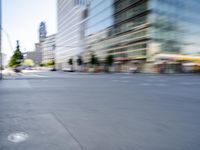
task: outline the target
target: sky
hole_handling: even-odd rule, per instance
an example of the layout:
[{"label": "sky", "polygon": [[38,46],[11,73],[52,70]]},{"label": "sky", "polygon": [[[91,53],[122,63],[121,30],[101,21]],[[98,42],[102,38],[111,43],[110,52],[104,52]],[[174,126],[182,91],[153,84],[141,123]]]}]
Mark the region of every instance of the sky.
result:
[{"label": "sky", "polygon": [[55,34],[57,29],[56,24],[56,0],[2,0],[2,29],[3,27],[2,36],[2,50],[8,57],[11,56],[16,47],[16,40],[20,41],[21,52],[29,51],[33,51],[34,49],[34,43],[38,42],[38,35],[39,25],[41,21],[42,21],[46,22],[47,30],[47,35]]}]

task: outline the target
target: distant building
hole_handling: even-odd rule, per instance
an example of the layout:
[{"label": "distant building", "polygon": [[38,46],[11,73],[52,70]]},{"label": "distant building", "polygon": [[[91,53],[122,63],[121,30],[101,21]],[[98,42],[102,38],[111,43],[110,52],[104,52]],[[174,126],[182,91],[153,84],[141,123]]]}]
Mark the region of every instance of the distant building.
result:
[{"label": "distant building", "polygon": [[56,44],[55,42],[56,34],[52,34],[54,35],[50,35],[45,38],[43,42],[41,42],[42,55],[42,59],[43,63],[45,61],[55,60],[55,51],[54,53],[55,49],[55,44]]},{"label": "distant building", "polygon": [[30,59],[34,61],[35,65],[39,66],[42,62],[42,45],[41,43],[45,40],[47,32],[46,30],[46,26],[45,22],[41,22],[39,28],[38,32],[39,34],[38,33],[39,37],[39,42],[37,43],[35,43],[35,50],[33,51],[29,51],[24,53],[24,58],[26,59]]},{"label": "distant building", "polygon": [[41,63],[45,61],[54,60],[55,58],[54,54],[55,44],[55,34],[47,36],[46,26],[45,22],[41,22],[39,28],[39,42],[37,43],[35,43],[35,50],[30,52],[26,52],[25,54],[25,58],[28,59],[32,59],[36,65],[40,65]]},{"label": "distant building", "polygon": [[42,57],[41,52],[42,51],[40,51],[34,50],[36,51],[31,51],[23,53],[24,55],[24,59],[29,59],[33,60],[34,64],[38,66],[40,65],[42,60],[41,55]]},{"label": "distant building", "polygon": [[73,58],[75,63],[76,62],[75,60],[77,56],[78,55],[84,51],[84,30],[85,24],[84,20],[86,17],[86,7],[89,1],[85,0],[57,0],[57,22],[58,30],[56,38],[56,64],[57,68],[61,69],[67,67],[68,65],[68,59]]},{"label": "distant building", "polygon": [[41,51],[41,43],[35,43],[35,51]]}]

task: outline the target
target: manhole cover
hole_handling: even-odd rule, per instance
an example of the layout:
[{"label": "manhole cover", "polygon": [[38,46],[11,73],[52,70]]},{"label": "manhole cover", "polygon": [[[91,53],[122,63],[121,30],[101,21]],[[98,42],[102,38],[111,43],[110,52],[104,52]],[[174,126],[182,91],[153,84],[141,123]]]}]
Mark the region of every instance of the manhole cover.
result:
[{"label": "manhole cover", "polygon": [[14,133],[9,135],[8,138],[9,141],[16,143],[22,142],[27,140],[28,136],[29,135],[23,132],[18,132],[20,133]]}]

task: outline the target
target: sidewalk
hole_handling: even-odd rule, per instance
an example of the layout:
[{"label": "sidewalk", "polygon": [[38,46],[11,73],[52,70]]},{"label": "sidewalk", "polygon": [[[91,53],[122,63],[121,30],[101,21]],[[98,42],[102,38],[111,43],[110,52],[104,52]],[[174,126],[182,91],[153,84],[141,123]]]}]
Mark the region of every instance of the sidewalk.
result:
[{"label": "sidewalk", "polygon": [[10,79],[8,80],[6,79],[2,80],[0,80],[0,90],[4,90],[7,89],[5,90],[14,89],[30,89],[31,87],[27,80],[18,80],[12,79],[14,80]]}]

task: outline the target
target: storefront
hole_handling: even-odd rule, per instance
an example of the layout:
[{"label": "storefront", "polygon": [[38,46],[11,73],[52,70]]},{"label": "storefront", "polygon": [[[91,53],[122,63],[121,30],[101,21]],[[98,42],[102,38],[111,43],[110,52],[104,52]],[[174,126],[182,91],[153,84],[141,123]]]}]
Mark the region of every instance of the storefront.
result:
[{"label": "storefront", "polygon": [[187,55],[169,54],[158,54],[156,57],[155,65],[154,65],[157,72],[160,73],[184,73],[199,72],[200,70],[200,56]]}]

